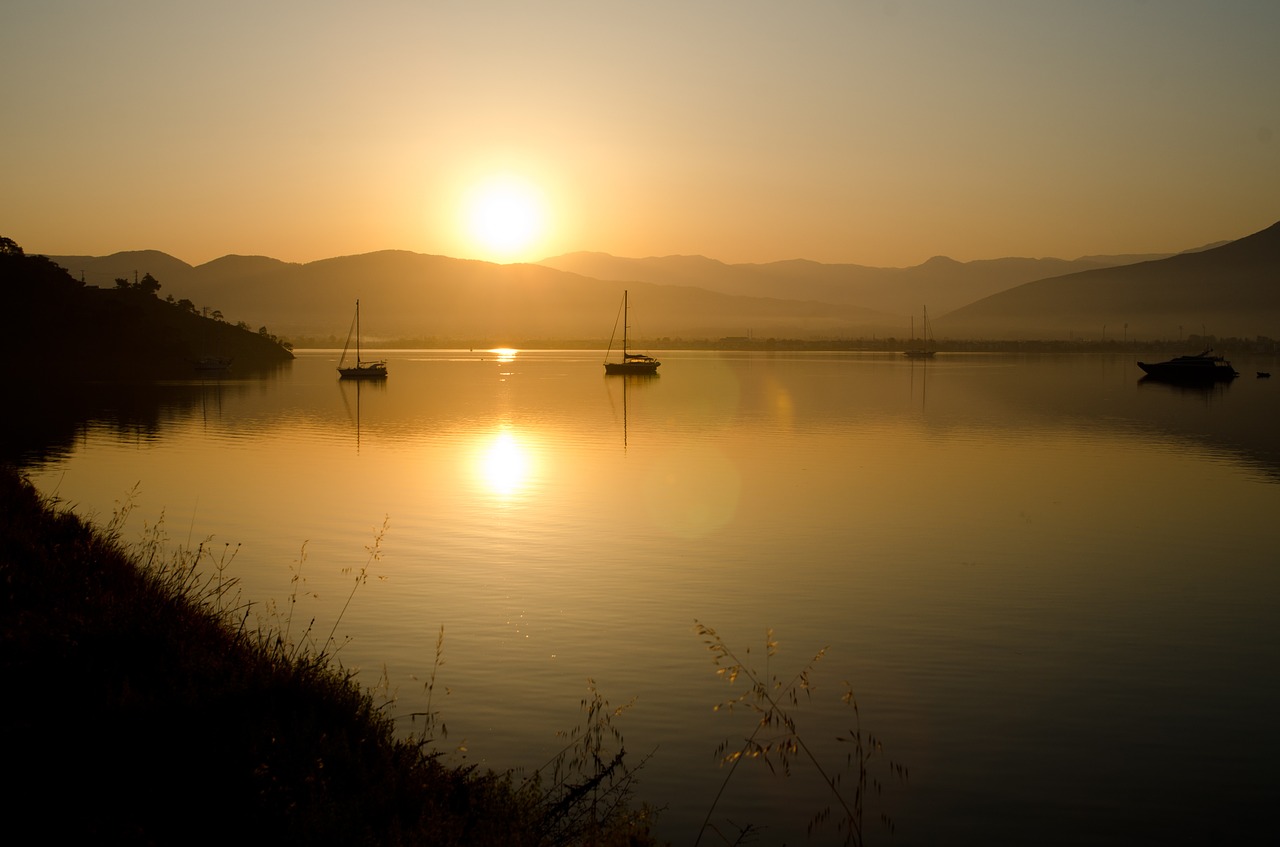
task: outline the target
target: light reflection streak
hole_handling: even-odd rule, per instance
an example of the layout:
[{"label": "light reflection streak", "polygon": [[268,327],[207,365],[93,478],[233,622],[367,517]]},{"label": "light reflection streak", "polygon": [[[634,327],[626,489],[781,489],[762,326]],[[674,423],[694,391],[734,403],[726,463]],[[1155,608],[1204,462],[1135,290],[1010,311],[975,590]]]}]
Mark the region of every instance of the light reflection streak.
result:
[{"label": "light reflection streak", "polygon": [[483,441],[479,450],[478,463],[479,476],[486,490],[501,499],[510,500],[527,487],[532,474],[533,462],[530,448],[509,429],[504,427]]}]

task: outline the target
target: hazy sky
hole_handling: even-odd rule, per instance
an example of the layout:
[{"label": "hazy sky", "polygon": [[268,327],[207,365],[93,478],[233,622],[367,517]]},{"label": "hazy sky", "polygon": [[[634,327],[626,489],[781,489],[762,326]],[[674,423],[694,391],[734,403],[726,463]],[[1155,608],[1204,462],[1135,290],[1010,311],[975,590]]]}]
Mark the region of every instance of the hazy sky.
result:
[{"label": "hazy sky", "polygon": [[[390,2],[6,0],[0,29],[0,77],[6,82],[0,134],[5,176],[0,193],[0,232],[36,254],[98,254],[156,248],[196,265],[233,252],[304,261],[391,248],[507,262],[590,249],[625,256],[700,254],[732,263],[801,258],[882,266],[915,265],[938,253],[960,259],[1178,250],[1251,233],[1280,220],[1280,8],[1276,0],[942,0],[550,2]],[[471,208],[488,191],[488,212]]]}]

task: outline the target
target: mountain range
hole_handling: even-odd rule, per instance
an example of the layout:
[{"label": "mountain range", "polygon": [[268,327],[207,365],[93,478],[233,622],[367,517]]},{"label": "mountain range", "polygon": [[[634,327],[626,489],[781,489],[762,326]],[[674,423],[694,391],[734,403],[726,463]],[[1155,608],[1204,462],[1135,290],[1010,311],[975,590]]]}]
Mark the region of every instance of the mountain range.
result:
[{"label": "mountain range", "polygon": [[1030,282],[951,311],[938,324],[939,332],[959,338],[1109,338],[1171,339],[1193,334],[1237,338],[1280,337],[1280,222],[1252,235],[1208,249],[1183,253],[1167,258],[1081,272]]},{"label": "mountain range", "polygon": [[939,339],[1096,339],[1100,338],[1167,339],[1203,331],[1221,337],[1280,337],[1280,229],[1280,223],[1243,238],[1175,254],[1092,256],[1073,260],[1016,258],[961,262],[940,256],[910,268],[879,268],[798,260],[761,264],[728,264],[700,256],[625,258],[598,253],[571,253],[534,263],[505,265],[394,250],[295,264],[259,256],[226,256],[195,267],[159,251],[123,252],[104,257],[49,256],[85,283],[109,288],[115,280],[149,273],[163,284],[160,294],[188,300],[285,337],[340,345],[346,335],[355,298],[361,299],[366,344],[412,342],[430,346],[528,345],[551,341],[599,342],[614,333],[623,289],[630,289],[632,334],[641,344],[670,345],[684,339],[752,338],[843,339],[903,337],[920,328],[914,317],[928,306],[932,336]]}]

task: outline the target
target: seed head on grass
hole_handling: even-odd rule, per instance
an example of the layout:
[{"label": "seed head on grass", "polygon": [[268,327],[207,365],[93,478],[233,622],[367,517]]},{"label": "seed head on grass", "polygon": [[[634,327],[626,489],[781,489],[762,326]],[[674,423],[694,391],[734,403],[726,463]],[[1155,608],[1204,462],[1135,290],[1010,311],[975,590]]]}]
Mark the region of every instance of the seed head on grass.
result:
[{"label": "seed head on grass", "polygon": [[[746,760],[761,760],[774,775],[791,776],[794,763],[807,763],[824,783],[839,814],[833,815],[832,804],[818,810],[808,822],[810,835],[835,817],[837,829],[843,831],[845,844],[863,846],[863,804],[869,786],[879,795],[882,783],[870,774],[868,762],[883,749],[876,738],[863,735],[851,686],[847,685],[842,701],[854,709],[855,727],[837,741],[854,744],[854,753],[846,758],[844,771],[836,771],[823,762],[799,730],[795,711],[811,701],[814,694],[813,671],[828,651],[824,646],[791,677],[779,677],[771,666],[780,649],[773,629],[766,629],[764,644],[764,668],[760,670],[740,657],[714,629],[695,621],[695,630],[712,655],[717,675],[733,686],[743,680],[747,687],[712,708],[716,711],[748,711],[756,716],[750,732],[740,742],[722,741],[714,754],[729,769],[706,815],[695,845],[709,832],[725,837],[711,821],[715,810],[740,764]],[[754,832],[754,827],[733,825],[737,833],[736,844]],[[844,772],[857,774],[852,794],[844,787]],[[890,771],[905,781],[907,770],[889,762]],[[880,817],[892,831],[892,821],[883,813]]]},{"label": "seed head on grass", "polygon": [[380,529],[376,532],[373,542],[365,548],[368,556],[364,564],[358,569],[348,568],[343,569],[343,574],[350,574],[354,571],[354,579],[352,587],[340,612],[334,622],[330,632],[320,652],[324,655],[335,656],[350,639],[346,639],[330,653],[330,647],[334,644],[335,634],[338,627],[358,589],[367,582],[368,575],[370,566],[382,559],[382,543],[389,528],[390,518],[386,515]]}]

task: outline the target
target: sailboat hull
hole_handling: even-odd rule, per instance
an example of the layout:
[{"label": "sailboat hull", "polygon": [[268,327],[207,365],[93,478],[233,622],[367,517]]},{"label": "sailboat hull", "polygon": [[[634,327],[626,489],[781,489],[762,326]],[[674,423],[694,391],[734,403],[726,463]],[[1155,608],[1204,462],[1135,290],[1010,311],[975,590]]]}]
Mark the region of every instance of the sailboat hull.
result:
[{"label": "sailboat hull", "polygon": [[624,290],[623,307],[623,356],[621,361],[604,363],[606,375],[655,375],[660,364],[659,360],[651,356],[637,353],[630,353],[628,349],[629,335],[629,292]]},{"label": "sailboat hull", "polygon": [[388,374],[385,364],[379,363],[363,363],[356,366],[339,368],[340,379],[362,379],[367,380],[386,379]]},{"label": "sailboat hull", "polygon": [[[351,329],[349,333],[338,364],[340,379],[367,380],[381,380],[387,378],[387,367],[384,360],[372,361],[361,361],[360,311],[360,304],[357,298],[355,306],[355,312]],[[346,357],[353,335],[356,341],[356,359],[354,366],[345,366]]]},{"label": "sailboat hull", "polygon": [[646,357],[642,359],[633,358],[626,361],[604,363],[606,375],[655,375],[660,364],[657,360]]},{"label": "sailboat hull", "polygon": [[914,337],[914,320],[912,324],[911,341],[908,342],[909,346],[904,351],[904,357],[911,359],[933,359],[936,351],[930,348],[929,341],[930,337],[928,325],[927,306],[922,312],[922,336],[917,346]]}]

